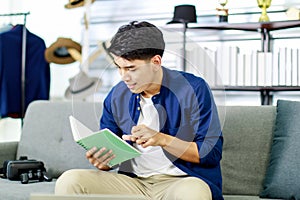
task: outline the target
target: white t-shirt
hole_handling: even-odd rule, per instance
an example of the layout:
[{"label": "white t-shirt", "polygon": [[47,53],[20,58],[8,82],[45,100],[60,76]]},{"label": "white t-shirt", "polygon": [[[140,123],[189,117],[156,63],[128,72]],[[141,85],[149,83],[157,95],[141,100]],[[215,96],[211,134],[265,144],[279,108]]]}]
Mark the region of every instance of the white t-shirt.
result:
[{"label": "white t-shirt", "polygon": [[[157,146],[151,146],[144,148],[140,145],[134,144],[134,146],[142,152],[142,155],[132,160],[133,172],[138,176],[143,177],[147,177],[158,174],[177,175],[175,176],[182,175],[186,175],[186,173],[181,170],[174,165],[165,155],[161,147]],[[158,113],[152,102],[151,98],[146,98],[140,95],[141,100],[140,104],[141,108],[141,112],[139,117],[138,124],[143,124],[154,130],[159,131],[159,118]]]}]

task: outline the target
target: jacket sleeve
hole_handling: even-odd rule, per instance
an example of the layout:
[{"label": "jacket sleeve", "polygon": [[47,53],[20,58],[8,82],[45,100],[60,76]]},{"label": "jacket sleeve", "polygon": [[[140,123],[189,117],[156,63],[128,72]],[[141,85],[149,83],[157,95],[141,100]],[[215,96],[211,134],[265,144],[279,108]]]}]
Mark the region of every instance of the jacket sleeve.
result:
[{"label": "jacket sleeve", "polygon": [[102,115],[100,121],[100,129],[107,128],[111,130],[113,132],[119,136],[123,135],[122,134],[122,132],[118,126],[115,120],[114,113],[113,115],[112,108],[112,97],[113,89],[108,95],[104,101],[103,106],[103,110]]},{"label": "jacket sleeve", "polygon": [[213,96],[208,85],[203,81],[196,89],[196,93],[198,102],[193,104],[192,109],[192,114],[191,116],[193,124],[194,130],[196,130],[195,141],[197,145],[200,159],[200,165],[205,166],[214,166],[218,165],[222,157],[222,151],[223,139],[221,127],[218,115],[217,107],[216,107]]}]

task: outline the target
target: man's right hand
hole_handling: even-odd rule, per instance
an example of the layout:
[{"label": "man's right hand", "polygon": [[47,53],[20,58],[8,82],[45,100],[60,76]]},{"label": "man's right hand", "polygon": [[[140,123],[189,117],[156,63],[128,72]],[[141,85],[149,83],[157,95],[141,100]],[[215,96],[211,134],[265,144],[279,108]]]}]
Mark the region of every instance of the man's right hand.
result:
[{"label": "man's right hand", "polygon": [[99,150],[95,147],[94,147],[86,152],[86,157],[89,161],[90,163],[96,167],[101,170],[105,170],[106,171],[111,169],[108,165],[108,164],[115,156],[110,149],[108,152],[106,148],[104,148],[104,147]]}]

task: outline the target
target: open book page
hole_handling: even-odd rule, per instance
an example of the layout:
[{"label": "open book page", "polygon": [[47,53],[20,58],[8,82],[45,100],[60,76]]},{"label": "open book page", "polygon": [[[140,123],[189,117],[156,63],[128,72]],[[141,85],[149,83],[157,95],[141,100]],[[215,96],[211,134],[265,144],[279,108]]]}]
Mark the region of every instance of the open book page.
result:
[{"label": "open book page", "polygon": [[79,141],[80,139],[88,136],[93,134],[93,131],[88,128],[75,118],[72,116],[69,117],[71,129],[73,134],[73,137],[75,141]]},{"label": "open book page", "polygon": [[92,131],[72,116],[70,116],[70,123],[74,139],[76,142],[87,150],[92,149],[90,148],[96,147],[99,149],[105,147],[107,151],[111,150],[116,157],[110,161],[109,166],[111,167],[118,164],[141,155],[139,151],[133,147],[113,133],[108,129],[103,129],[96,132]]}]

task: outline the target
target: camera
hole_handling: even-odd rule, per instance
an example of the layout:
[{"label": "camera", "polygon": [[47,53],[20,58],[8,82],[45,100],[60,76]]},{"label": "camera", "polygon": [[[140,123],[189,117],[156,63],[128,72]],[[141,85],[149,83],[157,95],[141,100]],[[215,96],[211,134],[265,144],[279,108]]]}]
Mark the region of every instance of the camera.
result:
[{"label": "camera", "polygon": [[27,157],[20,157],[20,159],[11,161],[12,160],[6,161],[4,162],[3,167],[4,176],[8,179],[11,180],[17,180],[21,181],[22,184],[26,184],[30,181],[40,181],[38,182],[45,181],[52,181],[52,178],[48,176],[43,162],[31,159],[32,160],[28,160]]},{"label": "camera", "polygon": [[46,171],[42,171],[41,169],[36,169],[38,170],[30,170],[27,172],[22,173],[20,176],[20,180],[22,184],[26,184],[27,183],[31,180],[35,180],[41,182],[45,180],[46,181],[51,181],[51,178],[48,177],[46,173]]}]

